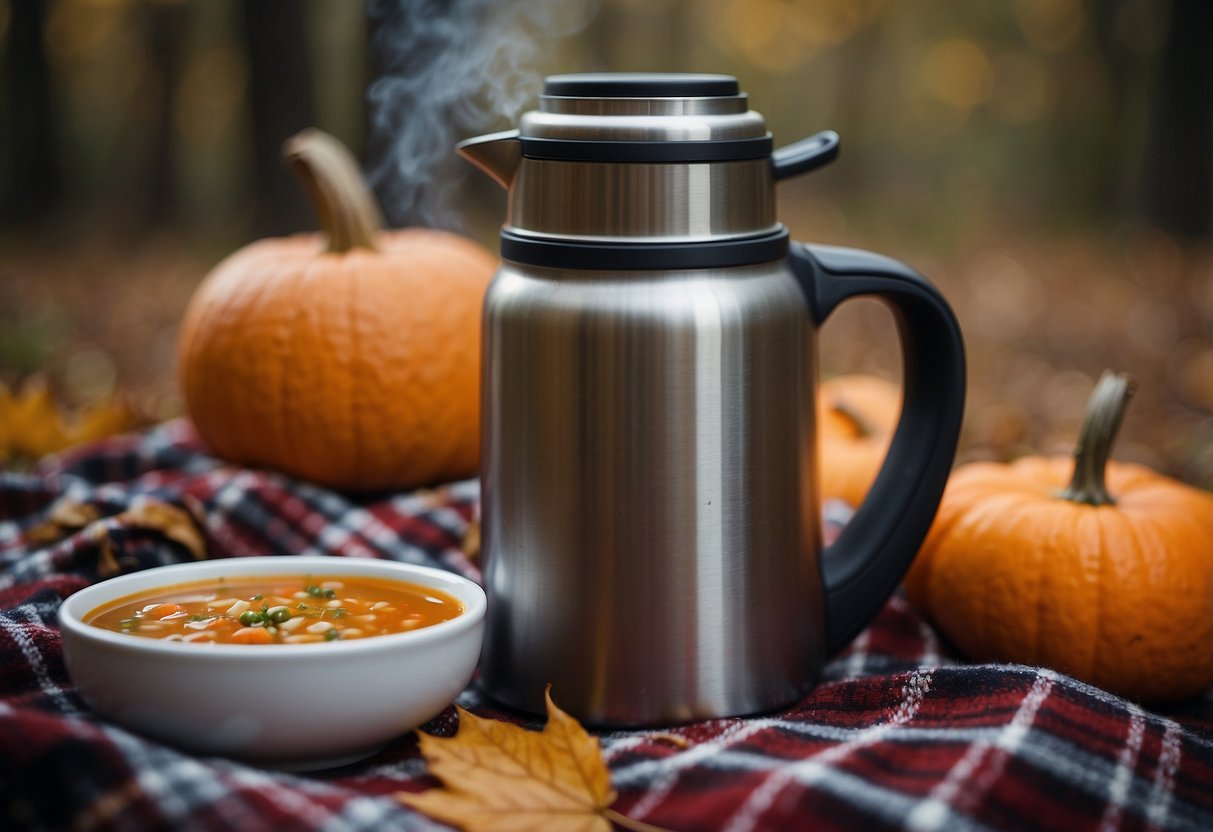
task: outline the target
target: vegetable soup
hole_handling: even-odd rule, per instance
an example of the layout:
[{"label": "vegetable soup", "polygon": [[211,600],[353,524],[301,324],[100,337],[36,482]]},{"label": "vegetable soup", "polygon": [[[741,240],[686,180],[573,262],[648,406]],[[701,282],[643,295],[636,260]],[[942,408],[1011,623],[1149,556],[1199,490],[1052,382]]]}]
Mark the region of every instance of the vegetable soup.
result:
[{"label": "vegetable soup", "polygon": [[297,644],[359,639],[410,631],[452,619],[464,612],[461,601],[435,588],[397,580],[368,577],[289,576],[245,577],[179,584],[129,595],[98,607],[85,616],[86,623],[108,630],[147,638],[196,643],[248,644]]}]

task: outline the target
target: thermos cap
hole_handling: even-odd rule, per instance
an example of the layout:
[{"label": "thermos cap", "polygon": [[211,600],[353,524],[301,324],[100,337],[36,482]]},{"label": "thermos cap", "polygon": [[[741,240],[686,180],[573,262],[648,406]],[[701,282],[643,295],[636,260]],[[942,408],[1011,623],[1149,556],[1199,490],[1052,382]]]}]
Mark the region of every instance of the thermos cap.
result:
[{"label": "thermos cap", "polygon": [[584,73],[552,75],[546,78],[543,91],[544,96],[604,98],[611,97],[645,97],[705,97],[736,96],[741,92],[736,77],[719,74],[665,73]]},{"label": "thermos cap", "polygon": [[[735,78],[727,75],[626,73],[592,73],[549,76],[537,109],[523,115],[519,129],[524,157],[576,161],[625,162],[725,162],[770,156],[771,140],[762,115],[749,109],[747,99]],[[565,146],[560,143],[599,142],[601,147]],[[612,142],[628,143],[629,147],[611,148],[604,144]]]}]

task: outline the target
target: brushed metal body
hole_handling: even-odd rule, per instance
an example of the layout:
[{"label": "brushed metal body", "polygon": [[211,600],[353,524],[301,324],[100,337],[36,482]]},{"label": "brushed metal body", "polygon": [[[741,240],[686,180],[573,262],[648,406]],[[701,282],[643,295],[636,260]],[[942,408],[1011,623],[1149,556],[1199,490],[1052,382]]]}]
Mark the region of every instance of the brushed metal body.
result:
[{"label": "brushed metal body", "polygon": [[572,162],[521,158],[510,192],[505,229],[520,234],[556,239],[576,238],[583,241],[613,240],[617,242],[698,242],[770,233],[779,230],[769,160],[761,159],[711,163],[645,164]]},{"label": "brushed metal body", "polygon": [[484,316],[482,503],[486,587],[490,600],[481,670],[483,684],[497,699],[524,709],[541,710],[543,685],[550,681],[561,705],[591,723],[656,724],[761,711],[789,702],[813,684],[824,657],[813,391],[816,381],[816,337],[801,290],[783,260],[739,268],[686,271],[563,271],[505,263],[488,290]]}]

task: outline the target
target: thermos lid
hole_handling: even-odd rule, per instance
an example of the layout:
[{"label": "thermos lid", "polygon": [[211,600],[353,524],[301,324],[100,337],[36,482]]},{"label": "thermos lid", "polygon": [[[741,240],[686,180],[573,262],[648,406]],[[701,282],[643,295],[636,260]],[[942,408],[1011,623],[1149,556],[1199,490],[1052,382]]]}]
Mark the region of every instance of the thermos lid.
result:
[{"label": "thermos lid", "polygon": [[738,81],[734,76],[716,74],[668,73],[585,73],[553,75],[546,78],[543,90],[543,96],[592,98],[637,97],[703,97],[736,96],[740,93]]},{"label": "thermos lid", "polygon": [[733,76],[708,74],[592,73],[548,76],[538,109],[522,115],[519,137],[526,158],[587,162],[679,163],[720,162],[765,158],[772,153],[771,138],[761,115],[749,109],[746,96]]}]

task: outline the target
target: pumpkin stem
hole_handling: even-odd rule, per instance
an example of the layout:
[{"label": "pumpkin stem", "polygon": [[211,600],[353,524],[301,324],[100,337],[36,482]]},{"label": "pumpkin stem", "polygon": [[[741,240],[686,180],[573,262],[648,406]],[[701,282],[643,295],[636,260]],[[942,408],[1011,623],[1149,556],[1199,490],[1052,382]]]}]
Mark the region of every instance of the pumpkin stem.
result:
[{"label": "pumpkin stem", "polygon": [[1115,500],[1108,492],[1105,482],[1105,470],[1115,438],[1129,401],[1136,388],[1130,376],[1104,371],[1088,402],[1075,452],[1075,469],[1069,485],[1057,495],[1063,499],[1095,506],[1115,504]]},{"label": "pumpkin stem", "polygon": [[356,247],[376,249],[375,238],[383,223],[379,209],[371,193],[365,184],[358,164],[346,146],[329,134],[311,127],[286,140],[283,147],[284,156],[309,192],[318,219],[328,238],[327,252],[342,253]]}]

